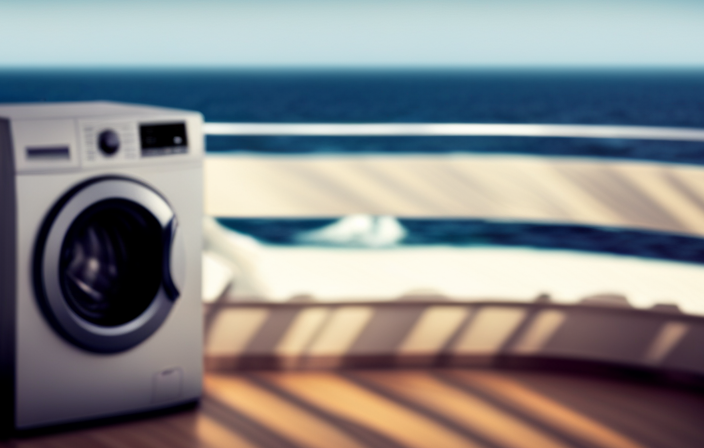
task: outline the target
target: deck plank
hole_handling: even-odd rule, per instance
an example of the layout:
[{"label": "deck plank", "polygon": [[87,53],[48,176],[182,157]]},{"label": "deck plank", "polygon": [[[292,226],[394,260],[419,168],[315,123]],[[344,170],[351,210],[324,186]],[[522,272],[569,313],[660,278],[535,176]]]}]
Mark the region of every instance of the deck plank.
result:
[{"label": "deck plank", "polygon": [[381,447],[386,448],[446,446],[500,448],[546,447],[681,448],[704,446],[704,393],[620,380],[546,372],[468,369],[377,370],[371,370],[223,373],[209,373],[205,379],[205,394],[199,408],[143,419],[2,441],[0,447],[27,448],[135,447],[204,448],[232,447],[255,448]]}]

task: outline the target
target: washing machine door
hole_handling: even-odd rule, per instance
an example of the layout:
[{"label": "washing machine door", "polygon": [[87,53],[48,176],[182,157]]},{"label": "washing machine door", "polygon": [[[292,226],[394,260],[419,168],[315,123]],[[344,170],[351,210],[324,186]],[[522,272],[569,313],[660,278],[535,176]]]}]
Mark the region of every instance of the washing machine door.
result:
[{"label": "washing machine door", "polygon": [[47,216],[38,237],[34,258],[34,281],[38,300],[45,316],[57,332],[70,342],[89,351],[108,353],[123,351],[135,346],[153,334],[165,320],[178,297],[184,276],[183,243],[178,234],[176,215],[165,199],[153,189],[135,180],[111,177],[95,179],[75,187],[60,199]]}]

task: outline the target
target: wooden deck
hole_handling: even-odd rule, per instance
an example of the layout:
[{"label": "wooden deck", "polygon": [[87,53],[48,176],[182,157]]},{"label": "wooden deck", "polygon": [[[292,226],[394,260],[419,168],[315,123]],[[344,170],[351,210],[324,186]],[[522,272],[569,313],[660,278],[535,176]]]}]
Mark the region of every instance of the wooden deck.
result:
[{"label": "wooden deck", "polygon": [[537,447],[544,448],[588,447],[641,448],[650,447],[704,447],[704,393],[617,380],[546,372],[470,369],[390,370],[309,371],[293,372],[263,371],[233,374],[208,374],[205,379],[205,395],[198,408],[156,417],[0,442],[1,447],[33,448],[124,447],[302,447],[325,448],[476,447],[499,448]]}]

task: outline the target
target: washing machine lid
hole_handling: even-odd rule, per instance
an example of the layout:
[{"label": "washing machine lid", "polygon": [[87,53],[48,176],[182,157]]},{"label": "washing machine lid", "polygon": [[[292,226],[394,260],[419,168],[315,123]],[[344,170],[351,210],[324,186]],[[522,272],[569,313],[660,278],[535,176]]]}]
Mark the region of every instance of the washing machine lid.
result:
[{"label": "washing machine lid", "polygon": [[94,179],[75,187],[60,199],[46,218],[38,238],[35,254],[34,278],[38,299],[45,316],[57,332],[73,344],[91,351],[110,353],[128,349],[142,342],[156,331],[166,318],[179,293],[178,284],[182,284],[184,272],[174,272],[174,258],[181,251],[172,249],[182,241],[176,238],[177,224],[175,213],[163,197],[145,184],[128,178],[111,177]]}]

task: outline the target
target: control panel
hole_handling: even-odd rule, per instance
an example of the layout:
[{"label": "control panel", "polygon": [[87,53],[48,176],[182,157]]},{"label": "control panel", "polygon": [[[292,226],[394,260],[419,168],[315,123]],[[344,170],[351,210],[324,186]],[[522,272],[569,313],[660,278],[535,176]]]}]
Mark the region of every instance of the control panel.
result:
[{"label": "control panel", "polygon": [[156,165],[173,162],[183,162],[201,160],[204,148],[201,130],[202,117],[196,113],[166,109],[101,102],[89,102],[55,105],[20,105],[0,106],[0,116],[9,121],[9,132],[16,172],[31,173],[68,171],[85,168],[107,170],[135,164]]},{"label": "control panel", "polygon": [[89,166],[98,166],[139,159],[188,153],[188,139],[186,121],[170,121],[142,123],[130,120],[131,121],[82,121],[79,126],[84,146],[84,165]]},{"label": "control panel", "polygon": [[138,125],[133,121],[93,121],[89,122],[82,122],[80,126],[84,147],[84,164],[89,165],[100,165],[122,160],[125,161],[138,159],[140,154],[138,131]]}]

